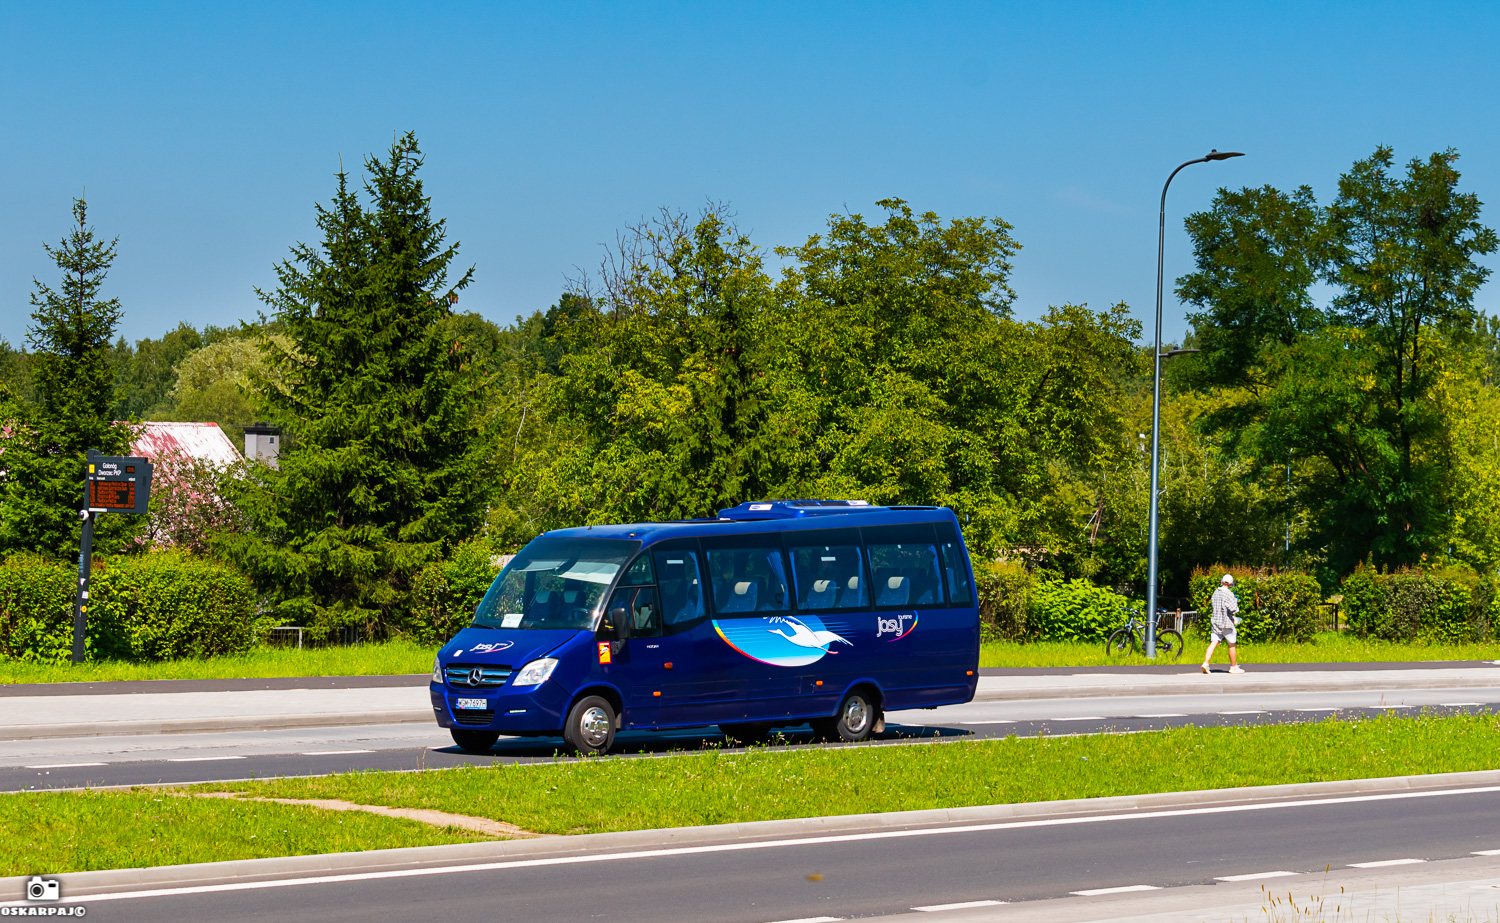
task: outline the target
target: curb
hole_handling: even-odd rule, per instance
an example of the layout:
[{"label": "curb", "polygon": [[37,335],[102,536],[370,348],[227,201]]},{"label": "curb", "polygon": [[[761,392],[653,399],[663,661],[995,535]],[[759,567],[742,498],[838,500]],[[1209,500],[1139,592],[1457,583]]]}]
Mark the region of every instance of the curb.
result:
[{"label": "curb", "polygon": [[428,709],[362,713],[337,713],[262,717],[258,716],[236,716],[120,722],[98,722],[49,725],[0,727],[0,739],[8,741],[59,738],[75,738],[243,730],[273,730],[303,728],[415,723],[435,723],[432,710]]},{"label": "curb", "polygon": [[[1068,816],[1219,804],[1239,804],[1334,795],[1419,791],[1500,783],[1500,769],[1469,772],[1266,786],[900,812],[808,818],[570,836],[231,861],[146,868],[77,872],[58,875],[68,899],[124,889],[182,887],[230,881],[242,882],[357,871],[367,872],[403,867],[436,866],[511,859],[567,856],[599,851],[649,849],[845,833],[980,823],[1046,816]],[[0,878],[0,892],[22,893],[27,876]]]}]

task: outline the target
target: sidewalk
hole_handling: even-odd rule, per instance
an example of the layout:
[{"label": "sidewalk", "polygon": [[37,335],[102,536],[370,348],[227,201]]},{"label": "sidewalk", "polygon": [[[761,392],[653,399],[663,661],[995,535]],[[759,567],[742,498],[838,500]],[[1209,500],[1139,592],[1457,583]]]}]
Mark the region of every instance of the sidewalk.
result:
[{"label": "sidewalk", "polygon": [[[150,691],[117,692],[123,683],[9,687],[0,698],[0,740],[10,740],[251,729],[255,730],[434,722],[425,681],[420,677],[382,677],[285,679],[274,684],[293,688],[244,688],[243,681],[194,681],[193,689],[182,691],[142,683],[127,687]],[[1258,670],[1253,665],[1243,674],[1214,673],[1205,676],[1193,665],[1146,673],[1072,671],[980,676],[975,702],[994,702],[1095,697],[1293,692],[1333,692],[1424,689],[1500,689],[1500,665],[1410,668]]]}]

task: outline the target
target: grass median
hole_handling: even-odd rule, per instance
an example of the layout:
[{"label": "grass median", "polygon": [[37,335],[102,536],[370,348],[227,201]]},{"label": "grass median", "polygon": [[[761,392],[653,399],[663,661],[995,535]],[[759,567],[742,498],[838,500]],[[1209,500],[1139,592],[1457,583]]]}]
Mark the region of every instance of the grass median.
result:
[{"label": "grass median", "polygon": [[364,773],[114,793],[31,793],[0,796],[0,827],[19,834],[0,840],[0,866],[10,875],[467,841],[476,835],[384,818],[257,802],[185,797],[192,793],[236,791],[247,797],[344,800],[364,805],[426,809],[503,821],[536,833],[574,834],[845,814],[883,812],[1490,769],[1496,767],[1500,720],[1481,715],[1393,717],[1276,726],[1185,728],[1143,733],[850,748],[757,748],[741,752],[716,750],[654,758],[572,760],[549,764],[508,764],[414,773]]}]

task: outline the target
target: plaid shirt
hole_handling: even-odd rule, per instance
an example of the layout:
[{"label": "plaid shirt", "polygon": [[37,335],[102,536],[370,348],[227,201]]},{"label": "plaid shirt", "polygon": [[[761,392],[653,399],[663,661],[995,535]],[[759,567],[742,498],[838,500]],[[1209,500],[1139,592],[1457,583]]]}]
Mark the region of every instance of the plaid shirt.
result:
[{"label": "plaid shirt", "polygon": [[1236,627],[1232,616],[1238,613],[1239,609],[1238,601],[1234,594],[1227,586],[1222,585],[1212,593],[1211,601],[1212,609],[1211,625],[1215,629],[1221,631],[1227,631]]}]

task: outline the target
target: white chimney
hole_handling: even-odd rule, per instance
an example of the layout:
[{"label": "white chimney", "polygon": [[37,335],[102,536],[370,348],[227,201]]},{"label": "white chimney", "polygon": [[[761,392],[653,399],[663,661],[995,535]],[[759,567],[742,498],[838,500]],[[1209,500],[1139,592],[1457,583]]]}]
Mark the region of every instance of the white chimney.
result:
[{"label": "white chimney", "polygon": [[244,426],[245,456],[249,459],[263,462],[276,469],[281,437],[281,432],[279,427],[261,423]]}]

